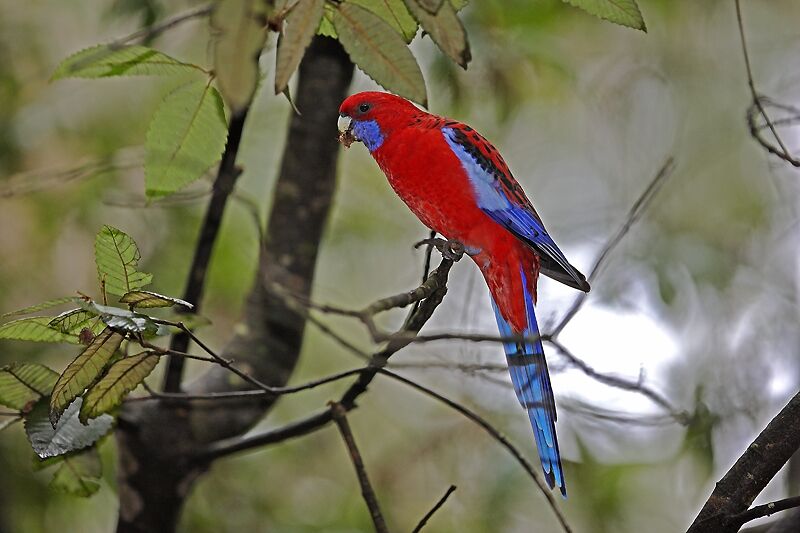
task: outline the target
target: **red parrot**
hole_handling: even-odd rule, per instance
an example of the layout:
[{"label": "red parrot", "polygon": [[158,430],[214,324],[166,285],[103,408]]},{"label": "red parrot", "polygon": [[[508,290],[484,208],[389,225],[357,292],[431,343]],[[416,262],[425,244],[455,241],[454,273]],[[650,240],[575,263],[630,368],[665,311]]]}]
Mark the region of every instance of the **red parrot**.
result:
[{"label": "red parrot", "polygon": [[[537,339],[539,332],[534,310],[538,275],[543,274],[576,289],[588,292],[590,287],[584,276],[569,263],[546,230],[539,216],[496,149],[482,136],[466,124],[424,112],[402,97],[380,92],[363,92],[348,97],[340,106],[340,116],[351,119],[347,130],[351,136],[365,145],[398,195],[425,225],[450,240],[459,241],[482,272],[491,294],[501,336],[522,335]],[[518,400],[528,413],[546,480],[551,488],[558,487],[565,498],[566,490],[555,427],[556,409],[542,344],[538,341],[503,343],[509,370]]]}]

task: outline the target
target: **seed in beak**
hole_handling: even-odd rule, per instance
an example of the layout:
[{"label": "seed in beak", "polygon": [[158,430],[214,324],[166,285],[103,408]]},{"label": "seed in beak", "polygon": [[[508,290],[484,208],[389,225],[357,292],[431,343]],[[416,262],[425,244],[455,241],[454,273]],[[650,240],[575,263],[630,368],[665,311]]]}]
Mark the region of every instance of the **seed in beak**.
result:
[{"label": "seed in beak", "polygon": [[352,133],[353,125],[353,121],[347,116],[340,116],[337,125],[339,130],[338,141],[346,147],[344,148],[349,148],[352,143],[358,140]]}]

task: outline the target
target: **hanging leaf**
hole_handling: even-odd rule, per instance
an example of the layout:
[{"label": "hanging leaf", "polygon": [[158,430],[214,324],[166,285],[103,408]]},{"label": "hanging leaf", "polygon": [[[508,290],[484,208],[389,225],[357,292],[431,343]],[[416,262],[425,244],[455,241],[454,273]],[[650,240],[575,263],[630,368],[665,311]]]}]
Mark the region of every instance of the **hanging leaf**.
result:
[{"label": "hanging leaf", "polygon": [[382,19],[401,35],[406,43],[410,43],[416,35],[418,27],[417,22],[406,7],[403,0],[348,0],[348,2],[363,7],[376,15]]},{"label": "hanging leaf", "polygon": [[49,396],[59,376],[58,373],[43,365],[35,363],[13,363],[13,364],[0,368],[0,405],[21,411],[32,402],[37,401],[44,396]]},{"label": "hanging leaf", "polygon": [[12,316],[16,316],[34,313],[46,309],[68,303],[72,302],[76,299],[73,297],[64,297],[50,300],[34,305],[21,309],[0,315],[0,318],[4,318]]},{"label": "hanging leaf", "polygon": [[298,0],[284,21],[283,28],[278,39],[276,59],[275,86],[275,94],[282,93],[287,88],[290,77],[297,68],[319,25],[324,12],[325,0]]},{"label": "hanging leaf", "polygon": [[158,51],[144,46],[136,45],[127,46],[117,45],[98,45],[78,52],[63,60],[52,75],[52,80],[72,77],[77,78],[100,78],[118,76],[143,75],[168,75],[194,71],[206,73],[204,69],[196,65],[180,61]]},{"label": "hanging leaf", "polygon": [[259,79],[259,71],[258,60],[265,43],[268,32],[266,25],[268,3],[261,0],[219,0],[216,4],[210,20],[212,30],[216,38],[214,45],[214,68],[221,93],[234,114],[248,106],[255,92]]},{"label": "hanging leaf", "polygon": [[333,19],[335,11],[334,7],[329,3],[325,3],[324,13],[319,26],[317,33],[319,35],[330,37],[334,39],[339,39],[333,24]]},{"label": "hanging leaf", "polygon": [[102,472],[102,463],[97,447],[91,447],[76,453],[72,453],[64,456],[49,485],[51,489],[77,497],[88,497],[99,491]]},{"label": "hanging leaf", "polygon": [[369,11],[349,3],[341,3],[336,10],[333,21],[341,43],[352,59],[365,73],[386,89],[427,106],[425,82],[418,64],[400,35],[380,18]]},{"label": "hanging leaf", "polygon": [[88,419],[96,417],[113,409],[121,403],[125,395],[134,389],[152,372],[159,360],[159,356],[151,352],[143,352],[138,354],[120,359],[111,366],[103,377],[85,393],[83,404],[80,413],[80,420],[85,423]]},{"label": "hanging leaf", "polygon": [[452,5],[448,2],[442,3],[435,15],[432,14],[422,7],[420,0],[405,0],[406,5],[416,19],[441,50],[463,68],[466,69],[468,63],[471,59],[471,54],[465,30]]},{"label": "hanging leaf", "polygon": [[127,293],[120,298],[119,302],[128,304],[132,307],[148,308],[169,307],[177,305],[191,310],[194,306],[188,302],[177,298],[166,296],[153,292],[141,291],[132,291]]},{"label": "hanging leaf", "polygon": [[78,339],[76,335],[66,334],[56,329],[52,328],[49,324],[53,317],[30,317],[16,320],[0,325],[0,339],[19,340],[41,342],[61,342],[78,343]]},{"label": "hanging leaf", "polygon": [[646,24],[635,0],[562,0],[568,3],[580,8],[597,17],[625,26],[641,30],[647,32]]},{"label": "hanging leaf", "polygon": [[48,414],[48,398],[42,398],[25,418],[25,429],[31,446],[40,458],[52,457],[90,446],[109,431],[114,420],[112,416],[105,415],[92,419],[85,425],[81,423],[78,417],[82,402],[82,398],[76,398],[63,413],[55,427],[51,424]]},{"label": "hanging leaf", "polygon": [[83,327],[89,327],[92,321],[96,318],[97,314],[81,308],[66,311],[49,321],[48,326],[63,333],[77,335]]},{"label": "hanging leaf", "polygon": [[54,427],[65,408],[91,384],[101,373],[108,362],[119,347],[124,337],[107,327],[102,333],[98,335],[64,371],[59,378],[52,391],[52,395],[50,399],[50,421]]},{"label": "hanging leaf", "polygon": [[106,224],[97,235],[95,241],[95,258],[99,279],[106,292],[117,295],[121,295],[150,284],[152,280],[152,275],[137,270],[140,253],[136,244],[132,238],[122,231]]},{"label": "hanging leaf", "polygon": [[98,316],[105,324],[113,329],[134,333],[146,333],[150,335],[158,334],[160,327],[151,317],[125,309],[109,306],[100,305],[94,302],[87,302],[83,304],[84,308]]},{"label": "hanging leaf", "polygon": [[148,197],[166,196],[199,179],[221,157],[227,137],[227,129],[222,100],[217,90],[203,81],[186,85],[169,94],[161,104],[155,114],[148,129],[145,145],[145,171],[146,193]]}]

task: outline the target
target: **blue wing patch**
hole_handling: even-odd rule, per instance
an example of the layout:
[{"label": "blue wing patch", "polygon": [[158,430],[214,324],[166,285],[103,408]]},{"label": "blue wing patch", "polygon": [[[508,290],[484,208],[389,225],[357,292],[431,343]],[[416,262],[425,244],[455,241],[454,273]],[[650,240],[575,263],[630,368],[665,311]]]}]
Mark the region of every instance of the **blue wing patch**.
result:
[{"label": "blue wing patch", "polygon": [[[536,251],[541,260],[541,273],[576,289],[588,291],[590,287],[584,276],[576,268],[572,266],[547,232],[541,220],[517,184],[484,153],[479,146],[476,146],[462,130],[452,127],[442,127],[442,132],[446,141],[458,158],[467,173],[479,206],[488,216],[526,242]],[[484,150],[489,150],[489,145],[484,141]]]}]

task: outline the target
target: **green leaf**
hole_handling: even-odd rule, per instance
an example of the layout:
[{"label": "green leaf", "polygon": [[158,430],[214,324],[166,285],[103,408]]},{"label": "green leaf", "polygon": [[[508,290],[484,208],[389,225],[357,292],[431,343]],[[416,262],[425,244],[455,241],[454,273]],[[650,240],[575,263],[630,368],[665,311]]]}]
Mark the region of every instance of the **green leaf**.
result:
[{"label": "green leaf", "polygon": [[235,115],[250,103],[257,87],[259,79],[259,68],[258,61],[268,33],[265,22],[267,17],[266,8],[268,3],[261,0],[218,0],[211,17],[211,28],[216,37],[214,45],[214,67],[218,85],[223,96]]},{"label": "green leaf", "polygon": [[333,19],[335,11],[334,7],[330,4],[326,2],[323,16],[316,34],[329,37],[335,39],[339,39],[333,24]]},{"label": "green leaf", "polygon": [[104,368],[119,347],[124,337],[110,328],[105,328],[76,358],[62,373],[53,389],[50,401],[50,420],[54,427],[65,408],[91,384],[102,372]]},{"label": "green leaf", "polygon": [[138,291],[132,291],[122,296],[119,301],[128,304],[132,307],[148,308],[165,307],[169,307],[177,305],[190,309],[194,307],[191,303],[185,301],[177,298],[162,295],[154,292],[140,290]]},{"label": "green leaf", "polygon": [[169,94],[161,104],[155,114],[148,129],[145,146],[145,171],[146,193],[148,197],[166,196],[199,179],[221,156],[227,137],[227,129],[222,100],[217,90],[203,81],[186,85]]},{"label": "green leaf", "polygon": [[97,447],[92,447],[85,450],[64,456],[49,485],[51,489],[78,497],[88,497],[99,491],[102,472],[102,463]]},{"label": "green leaf", "polygon": [[49,396],[59,376],[58,373],[45,366],[34,363],[14,363],[0,369],[0,404],[16,410],[23,410],[32,402],[36,401],[45,396]]},{"label": "green leaf", "polygon": [[469,4],[469,0],[450,0],[450,3],[454,8],[457,12],[462,10],[464,8]]},{"label": "green leaf", "polygon": [[105,415],[92,419],[85,425],[81,423],[78,417],[82,402],[82,398],[76,398],[67,408],[54,428],[48,417],[48,398],[42,398],[25,418],[25,429],[31,446],[40,458],[52,457],[90,446],[109,431],[114,420],[112,416]]},{"label": "green leaf", "polygon": [[82,308],[70,310],[60,314],[51,320],[47,325],[65,334],[77,334],[85,327],[90,327],[92,320],[96,318],[97,314]]},{"label": "green leaf", "polygon": [[97,235],[95,241],[95,259],[100,282],[104,287],[106,293],[121,295],[150,284],[152,280],[152,275],[137,270],[140,253],[136,244],[132,238],[122,231],[106,224]]},{"label": "green leaf", "polygon": [[49,324],[53,317],[30,317],[11,321],[0,326],[0,339],[7,339],[42,342],[63,342],[78,343],[78,339],[76,335],[66,334],[49,326]]},{"label": "green leaf", "polygon": [[325,0],[298,0],[286,18],[281,32],[278,39],[276,59],[275,86],[275,94],[282,93],[287,88],[290,77],[297,68],[320,23],[324,12]]},{"label": "green leaf", "polygon": [[471,59],[471,54],[465,30],[452,5],[448,2],[443,3],[434,16],[421,6],[420,0],[405,0],[407,6],[413,15],[442,51],[463,68],[466,69],[468,63]]},{"label": "green leaf", "polygon": [[57,68],[52,76],[52,80],[72,77],[83,78],[100,78],[116,76],[141,75],[168,75],[194,71],[205,72],[201,67],[180,61],[158,51],[144,46],[136,45],[129,46],[111,45],[100,45],[77,52],[65,59]]},{"label": "green leaf", "polygon": [[96,384],[91,387],[84,397],[84,401],[80,413],[80,420],[85,423],[88,419],[96,417],[113,409],[121,403],[125,395],[134,389],[152,372],[159,360],[159,356],[151,352],[143,352],[138,354],[120,359],[110,366],[106,374]]},{"label": "green leaf", "polygon": [[425,82],[418,64],[401,36],[397,33],[383,20],[369,11],[349,3],[341,3],[336,10],[333,21],[341,43],[352,59],[365,73],[386,89],[427,106]]},{"label": "green leaf", "polygon": [[562,0],[602,19],[646,32],[647,30],[643,17],[635,0]]},{"label": "green leaf", "polygon": [[417,22],[411,14],[402,0],[348,0],[348,3],[358,5],[370,11],[385,21],[396,31],[401,35],[406,43],[410,43],[416,35],[418,27]]},{"label": "green leaf", "polygon": [[151,317],[125,309],[109,306],[100,305],[94,302],[85,302],[84,308],[97,315],[108,326],[114,329],[134,333],[146,333],[152,335],[159,333],[159,326]]},{"label": "green leaf", "polygon": [[3,318],[34,313],[39,311],[74,301],[75,297],[63,297],[60,298],[49,300],[39,304],[34,305],[0,315],[0,318]]}]

